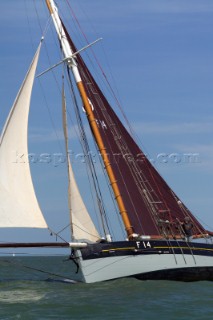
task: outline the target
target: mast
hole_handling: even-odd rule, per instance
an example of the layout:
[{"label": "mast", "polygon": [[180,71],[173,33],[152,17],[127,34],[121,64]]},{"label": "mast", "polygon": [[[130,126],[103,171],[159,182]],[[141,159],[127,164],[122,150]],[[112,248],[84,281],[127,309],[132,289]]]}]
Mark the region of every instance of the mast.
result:
[{"label": "mast", "polygon": [[68,139],[67,120],[67,112],[65,96],[64,81],[63,79],[62,92],[62,110],[63,122],[63,126],[65,142],[66,157],[67,163],[68,182],[68,205],[70,216],[71,235],[73,241],[73,231],[72,212],[71,193],[71,168],[69,158],[68,143]]},{"label": "mast", "polygon": [[113,190],[116,201],[129,239],[134,237],[134,231],[129,219],[128,214],[123,201],[113,170],[102,138],[94,115],[87,96],[77,65],[68,41],[60,19],[58,14],[58,10],[53,0],[46,0],[46,3],[52,17],[54,25],[60,41],[63,53],[65,57],[68,66],[72,71],[78,89],[86,112],[88,120],[90,125],[101,155],[110,181],[111,186]]}]

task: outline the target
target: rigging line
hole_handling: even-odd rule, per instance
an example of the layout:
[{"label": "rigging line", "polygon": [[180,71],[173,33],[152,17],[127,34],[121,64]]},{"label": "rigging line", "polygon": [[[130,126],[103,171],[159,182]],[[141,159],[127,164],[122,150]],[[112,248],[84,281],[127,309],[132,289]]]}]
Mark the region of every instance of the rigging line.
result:
[{"label": "rigging line", "polygon": [[63,151],[62,145],[61,145],[59,136],[53,119],[52,114],[50,110],[46,95],[45,94],[44,88],[42,84],[40,79],[38,77],[39,87],[40,85],[40,90],[41,90],[44,102],[45,105],[48,112],[49,116],[52,126],[53,129],[55,134],[58,145],[61,152]]},{"label": "rigging line", "polygon": [[151,177],[156,188],[158,192],[158,195],[155,191],[155,195],[156,195],[158,199],[159,196],[159,198],[165,206],[169,214],[170,220],[171,222],[172,220],[171,211],[170,209],[161,192],[160,187],[159,187],[157,182],[153,174],[151,169],[153,168],[149,167],[148,163],[147,161],[149,160],[145,159],[145,165]]},{"label": "rigging line", "polygon": [[[86,18],[86,20],[90,22],[90,26],[97,38],[99,37],[99,35],[90,20],[90,18],[87,14],[83,7],[82,7],[80,3],[79,4],[81,10]],[[74,14],[72,15],[74,15],[74,20],[80,31],[87,43],[89,43],[89,41],[80,24],[78,20],[76,15]],[[115,86],[116,86],[116,83],[113,76],[109,62],[107,56],[106,52],[105,52],[103,44],[102,43],[102,48],[108,68],[110,72],[110,75],[112,79]],[[102,76],[103,76],[104,73],[104,78],[106,76],[102,67],[98,60],[96,54],[95,56],[95,52],[92,52],[94,59],[95,57],[96,64],[101,72]],[[112,97],[114,97],[111,91],[111,90],[108,91],[111,93]],[[109,89],[109,87],[107,84],[107,88]],[[90,59],[92,63],[93,64],[92,60]],[[105,83],[106,86],[106,80],[104,83]],[[74,13],[74,11],[73,9],[73,14]],[[116,91],[118,92],[117,88]],[[69,3],[68,6],[70,6]],[[68,4],[68,1],[67,2]]]},{"label": "rigging line", "polygon": [[[58,234],[63,231],[64,230],[62,230],[57,233],[51,229],[49,228],[48,228],[50,232],[50,235],[55,235],[56,236],[56,240],[58,236],[63,242],[68,243],[70,242],[68,241],[66,241],[63,237]],[[65,230],[67,228],[66,226]]]},{"label": "rigging line", "polygon": [[[96,76],[103,84],[110,94],[110,91],[108,87],[107,85],[106,87],[106,83],[103,79],[103,76],[98,72],[97,71],[97,67],[96,69],[97,63],[95,64],[94,65],[93,61],[88,53],[88,49],[87,51],[86,49],[85,54],[87,57],[90,63],[92,68],[93,68],[94,72],[96,75]],[[78,37],[76,41],[76,43],[78,39],[79,44],[80,42],[80,47],[84,47],[85,46],[85,42],[81,41],[79,41],[79,37]],[[78,29],[78,35],[79,33],[79,28],[76,27],[76,22],[74,18],[73,23],[74,21],[74,25],[76,28],[77,31]],[[89,46],[89,43],[87,39],[87,43]],[[70,29],[72,30],[72,26]]]},{"label": "rigging line", "polygon": [[33,50],[34,48],[34,46],[32,38],[33,40],[33,38],[31,29],[29,16],[27,7],[26,0],[24,2],[26,15],[27,19],[28,28],[29,32],[30,39]]},{"label": "rigging line", "polygon": [[[109,229],[106,212],[103,198],[102,193],[96,171],[95,167],[91,158],[89,148],[89,144],[86,136],[84,130],[82,120],[79,121],[81,121],[80,125],[82,126],[83,134],[83,141],[85,145],[86,151],[86,153],[90,169],[91,169],[92,177],[94,180],[96,190],[98,206],[101,213],[102,213],[102,217],[106,218],[105,219],[105,223],[107,224],[108,232],[109,230]],[[78,112],[78,116],[81,118],[80,114]],[[104,226],[104,222],[102,219],[102,223]],[[106,235],[106,231],[105,229],[105,233]]]},{"label": "rigging line", "polygon": [[166,230],[165,232],[165,228],[163,225],[162,232],[164,234],[166,241],[167,245],[171,250],[176,264],[178,264],[175,252],[173,246],[171,244],[170,238],[169,240]]},{"label": "rigging line", "polygon": [[[89,166],[93,181],[94,181],[94,186],[96,194],[97,203],[101,214],[102,223],[104,230],[105,236],[107,232],[105,228],[105,222],[108,230],[110,230],[109,229],[106,213],[104,202],[101,190],[98,179],[95,167],[91,158],[89,150],[89,145],[87,139],[84,138],[84,142],[86,147],[86,158],[89,165]],[[84,135],[85,137],[85,132]]]},{"label": "rigging line", "polygon": [[173,229],[169,223],[168,230],[168,232],[171,233],[171,234],[173,238],[176,242],[181,252],[183,259],[186,265],[187,263],[187,261],[186,261],[184,253],[182,248],[181,245],[180,245],[178,240],[176,239],[175,234],[173,231]]},{"label": "rigging line", "polygon": [[[131,174],[134,180],[142,197],[144,196],[142,190],[147,188],[146,187],[144,184],[144,181],[142,177],[141,175],[142,173],[140,169],[139,167],[138,169],[137,163],[136,163],[133,155],[130,151],[127,145],[123,139],[118,140],[120,141],[116,141],[117,145],[123,156],[125,155],[128,150],[128,154],[130,154],[134,160],[134,162],[131,162],[131,166],[126,156],[124,159],[126,163],[129,168]],[[123,136],[121,134],[117,132],[117,129],[115,129],[115,133],[118,137],[119,135]],[[132,165],[133,163],[134,165],[134,166]]]},{"label": "rigging line", "polygon": [[76,20],[77,20],[77,19],[76,18]]},{"label": "rigging line", "polygon": [[[134,171],[132,166],[126,161],[127,164],[133,177],[136,182],[137,186],[139,182],[140,186],[143,181],[139,180],[138,181],[138,176],[136,174],[138,171],[138,175],[141,176],[140,171],[136,164],[135,165],[136,172]],[[119,142],[121,141],[116,141],[117,144],[119,148],[123,155],[124,151],[128,150],[129,153],[131,154],[125,143],[121,140],[122,143]],[[105,117],[107,122],[108,122],[107,119],[110,121],[111,117],[110,120],[108,116],[105,111],[104,114],[102,109],[103,116]],[[96,99],[96,104],[97,102],[99,106],[100,104],[100,103],[99,99]],[[116,132],[118,131],[116,130],[115,134],[116,136],[120,136],[120,134]],[[123,178],[123,174],[120,172],[120,173]],[[89,74],[88,71],[87,74],[89,78]],[[119,172],[120,170],[119,166],[118,168]],[[134,203],[132,203],[132,204],[134,208]],[[92,82],[90,79],[91,82],[92,84]],[[103,105],[102,108],[103,110]],[[124,183],[125,185],[125,180]],[[128,190],[127,191],[128,193]],[[156,222],[155,223],[156,225]]]},{"label": "rigging line", "polygon": [[89,230],[84,229],[78,225],[74,223],[72,224],[76,226],[74,227],[76,227],[81,230],[88,234],[89,235],[97,238],[97,240],[101,239],[97,236],[89,232],[87,231]]},{"label": "rigging line", "polygon": [[[142,197],[143,197],[143,193],[141,193],[141,187],[147,189],[145,188],[147,187],[143,186],[144,182],[142,178],[142,181],[140,178],[140,180],[137,178],[141,176],[141,172],[140,167],[139,169],[136,162],[135,164],[135,161],[134,156],[133,158],[134,160],[134,168],[133,168],[131,164],[131,167],[128,161],[128,158],[126,161],[126,158],[124,159],[129,168],[133,178],[134,178],[136,185],[138,186],[138,190],[140,191]],[[123,155],[128,149],[128,153],[132,155],[133,156],[128,147],[125,142],[126,141],[120,140],[118,141],[116,141],[118,147],[122,153]],[[115,128],[114,128],[116,136],[123,136],[119,133],[117,133],[117,129]],[[102,114],[106,117],[106,112]],[[107,115],[107,117],[109,121],[109,117]],[[136,176],[135,174],[138,172],[138,173]],[[111,117],[110,120],[112,121]],[[134,171],[136,170],[136,172]],[[156,226],[157,228],[157,225]]]},{"label": "rigging line", "polygon": [[38,22],[41,32],[42,32],[42,28],[39,16],[36,4],[36,0],[33,0],[35,10]]},{"label": "rigging line", "polygon": [[[45,105],[47,109],[52,126],[56,137],[57,142],[59,146],[60,151],[62,152],[62,147],[60,143],[60,141],[56,128],[49,106],[41,80],[42,79],[38,79],[40,88],[42,93],[45,104]],[[38,12],[35,0],[33,1],[35,9],[38,22],[42,35],[45,36],[49,28],[51,20],[49,15],[44,31],[43,32],[42,28]],[[49,61],[49,65],[51,65],[50,57],[48,53],[47,47],[45,42],[43,42],[48,60]],[[55,75],[54,71],[52,69],[52,74],[58,87],[60,93],[60,87]],[[32,45],[33,47],[33,42],[31,38]],[[28,18],[29,20],[29,17]]]},{"label": "rigging line", "polygon": [[[100,213],[102,227],[106,236],[107,233],[105,223],[106,223],[108,231],[109,229],[108,224],[106,220],[106,216],[105,211],[103,199],[99,185],[99,184],[96,173],[96,169],[95,169],[90,155],[89,146],[85,137],[85,132],[84,134],[83,141],[85,144],[85,146],[83,148],[84,153],[86,156],[86,163],[88,168],[87,171],[90,176],[91,174],[91,176],[93,183],[94,184],[92,184],[95,191],[96,197],[96,202],[99,209],[99,213]],[[103,219],[105,216],[105,220]],[[86,150],[84,149],[85,147],[86,149]]]},{"label": "rigging line", "polygon": [[[53,37],[54,42],[58,50],[58,45],[56,45],[55,32],[53,32],[53,28],[50,28],[51,25],[52,27],[52,19],[50,15],[49,14],[48,19],[43,33],[40,20],[37,8],[35,2],[36,4],[36,0],[32,0],[34,1],[34,5],[37,17],[38,23],[40,27],[41,33],[44,35],[42,36],[46,36],[47,33],[49,29],[51,30]],[[52,65],[49,53],[45,42],[44,41],[44,45],[45,49],[49,64],[49,66],[53,66]],[[54,72],[52,69],[52,73],[59,90],[60,93],[61,91],[60,85],[56,77]],[[45,8],[45,12],[46,12],[46,8],[45,4],[43,4]],[[60,58],[60,55],[59,56]]]},{"label": "rigging line", "polygon": [[[144,150],[145,149],[146,149],[143,145],[139,137],[136,133],[129,121],[124,111],[120,102],[115,93],[115,92],[110,84],[110,83],[102,67],[97,58],[93,49],[92,47],[91,49],[92,53],[98,66],[101,71],[102,75],[103,75],[112,95],[112,96],[115,100],[128,126],[130,132],[133,138],[134,136],[135,140],[139,142],[139,145],[142,145]],[[71,13],[74,18],[79,29],[87,43],[89,44],[87,37],[82,28],[68,0],[66,0],[68,6]],[[104,52],[106,58],[106,52],[105,54],[103,43],[102,45],[102,49]],[[112,75],[111,69],[109,67],[112,79],[114,79]],[[107,61],[107,62],[109,66],[108,59]],[[149,154],[148,151],[147,154]]]},{"label": "rigging line", "polygon": [[[92,160],[89,148],[89,144],[85,133],[84,128],[78,106],[77,100],[78,99],[74,98],[74,103],[77,121],[79,126],[80,135],[82,143],[81,143],[84,153],[86,157],[87,161],[86,163],[89,165],[90,171],[89,171],[92,176],[94,189],[95,189],[98,205],[101,215],[102,219],[103,218],[103,214],[106,218],[106,213],[105,211],[103,198],[101,192],[101,191],[97,177],[96,171]],[[72,92],[74,96],[75,97],[75,94],[73,85],[71,80],[71,76],[68,69],[68,76]],[[105,225],[103,220],[102,221],[102,225],[104,230],[105,236],[106,234]],[[108,229],[109,231],[109,228],[107,224]]]},{"label": "rigging line", "polygon": [[[34,42],[32,41],[36,38],[34,36],[33,38],[32,28],[30,22],[30,20],[28,12],[29,11],[26,4],[26,0],[24,0],[26,16],[27,17],[27,21],[29,33],[31,44],[34,51],[35,49]],[[44,29],[42,28],[39,17],[35,3],[34,1],[34,6],[36,13],[37,18],[41,32],[42,36],[42,38],[45,38],[47,32],[49,28],[51,20],[50,21],[50,16],[48,19],[44,28]]]},{"label": "rigging line", "polygon": [[[94,48],[90,48],[94,58],[109,88],[124,118],[126,122],[133,137],[137,137],[135,134],[135,133],[121,105],[121,104],[118,99],[104,71],[93,49]],[[68,0],[66,0],[67,4],[70,9],[71,13],[73,16],[79,28],[87,43],[89,44],[89,42],[85,32],[83,30],[77,18],[77,17]]]},{"label": "rigging line", "polygon": [[[51,112],[48,104],[44,89],[40,79],[37,80],[39,80],[39,84],[43,97],[44,102],[49,114],[50,120],[52,124],[52,126],[54,130],[59,147],[59,148],[62,152],[62,148],[60,143],[58,134],[55,126]],[[40,27],[41,32],[44,38],[49,28],[50,24],[50,16],[43,31],[42,28],[40,21],[39,16],[36,5],[35,0],[34,1],[34,5],[37,17],[38,22]],[[32,47],[34,47],[32,39],[32,36],[29,17],[27,8],[26,4],[26,0],[25,1],[25,7],[27,14],[27,19],[29,27],[29,29],[31,37],[31,41]],[[67,241],[60,236],[58,236],[60,235],[49,228],[50,232],[54,234],[60,238],[62,240],[67,243],[68,243]],[[45,45],[46,53],[48,57],[49,62],[50,64],[50,59],[49,57],[47,48],[45,43]],[[54,72],[52,72],[53,75],[58,86],[58,88],[60,88],[55,76]]]},{"label": "rigging line", "polygon": [[187,262],[185,258],[184,252],[181,246],[182,245],[180,245],[178,240],[174,240],[176,241],[179,248],[181,252],[183,259],[185,263],[186,265],[187,263]]},{"label": "rigging line", "polygon": [[[111,117],[109,117],[108,113],[107,113],[105,108],[100,97],[101,96],[95,97],[94,97],[96,104],[101,108],[103,117],[104,117],[106,121],[112,124],[111,126],[113,129],[115,123],[113,122]],[[84,81],[88,82],[89,81],[91,83],[90,86],[91,87],[91,85],[95,86],[95,83],[88,70],[85,71],[80,68]],[[129,191],[127,188],[124,177],[117,163],[118,168],[117,166],[117,168],[120,173],[120,175],[125,186],[126,186],[126,190],[129,195],[129,198],[131,202],[134,209],[134,212],[136,212],[134,204],[130,196]],[[118,147],[122,154],[124,153],[123,151],[122,144],[119,143],[118,139],[115,140],[115,141]],[[120,137],[121,135],[119,130],[119,135],[115,128],[114,129],[114,133],[116,137]],[[112,152],[112,149],[110,145],[110,142],[107,136],[104,137],[108,140],[109,147]],[[90,92],[92,95],[93,91],[90,90],[93,88],[87,88]],[[132,168],[129,163],[127,163],[130,169],[131,172],[132,170]],[[126,145],[123,140],[123,145],[126,146],[126,150],[128,149]],[[138,222],[142,228],[140,220],[138,220]],[[136,214],[136,215],[138,219],[137,212]],[[116,159],[114,160],[117,162]],[[132,176],[135,177],[135,175]]]},{"label": "rigging line", "polygon": [[[41,20],[39,16],[38,11],[35,0],[33,0],[34,4],[34,6],[36,13],[37,18],[41,33],[43,36],[44,38],[49,28],[51,21],[51,17],[49,16],[47,20],[45,28],[43,29],[41,24]],[[25,1],[26,3],[26,0]]]},{"label": "rigging line", "polygon": [[63,131],[65,146],[66,157],[67,167],[68,188],[67,192],[68,208],[70,221],[71,233],[71,239],[73,239],[73,221],[72,202],[72,196],[71,191],[72,193],[71,186],[71,173],[72,169],[69,167],[71,166],[70,162],[69,153],[68,138],[68,134],[67,115],[67,106],[65,94],[64,76],[64,72],[65,66],[63,63],[62,76],[62,117],[63,127]]},{"label": "rigging line", "polygon": [[133,174],[133,176],[134,176],[134,175]]},{"label": "rigging line", "polygon": [[[194,223],[194,216],[197,219],[199,224],[200,224],[200,223],[196,216],[190,212],[190,210],[186,207],[185,206],[182,202],[182,200],[181,202],[172,190],[171,191],[172,195],[173,195],[177,202],[182,212],[185,217],[188,216]],[[205,238],[206,238],[206,236],[202,231],[202,230],[196,222],[196,226],[195,224],[194,228],[197,229],[198,233],[199,233],[204,236],[202,237]]]},{"label": "rigging line", "polygon": [[199,218],[196,214],[193,213],[193,214],[196,218],[198,220],[207,227],[208,227],[208,229],[212,230],[213,228],[213,227],[209,225],[204,221],[201,219],[200,220],[200,216]]},{"label": "rigging line", "polygon": [[[182,203],[182,201],[180,205],[179,203],[179,206],[184,216],[184,217],[188,217],[191,219],[189,220],[193,222],[193,220],[189,211]],[[204,237],[202,238],[206,238],[206,236],[202,231],[200,227],[196,225],[192,227],[194,228],[192,229],[196,229],[195,234],[198,233],[196,234],[200,234]],[[180,224],[180,222],[178,219],[178,223]]]},{"label": "rigging line", "polygon": [[[213,229],[213,228],[204,221],[199,217],[195,214],[193,212],[193,216],[203,225],[204,225],[210,229],[210,230]],[[201,233],[202,235],[202,232]]]},{"label": "rigging line", "polygon": [[[68,224],[56,233],[54,231],[53,233],[57,236],[59,236],[60,232],[61,233],[69,227],[70,227],[71,223]],[[64,240],[67,244],[68,242]],[[62,239],[62,238],[61,237],[61,239]]]},{"label": "rigging line", "polygon": [[[121,170],[119,164],[118,166],[117,160],[115,157],[114,160],[117,164],[117,168],[119,172],[122,179],[123,184],[125,185],[126,191],[129,195],[129,199],[131,202],[132,206],[134,209],[135,214],[137,217],[139,225],[140,224],[142,230],[142,226],[137,214],[134,203],[133,202],[130,195],[130,192],[127,187],[127,183],[126,183],[124,174]],[[103,112],[103,103],[102,106],[102,113],[104,118],[107,122],[115,124],[113,123],[111,116],[110,118],[105,109]],[[126,154],[123,151],[122,144],[116,139],[115,141],[122,155]],[[110,145],[109,140],[106,134],[105,138],[108,140],[108,144],[110,149],[113,155],[112,149]],[[132,166],[127,162],[126,162],[130,170],[131,173],[132,171]],[[115,136],[121,136],[121,135],[117,133],[116,129],[113,131],[115,132]],[[96,102],[100,105],[101,102],[96,98]],[[114,126],[114,125],[110,127],[113,128]],[[133,173],[132,176],[134,177]],[[91,82],[92,84],[92,81]]]},{"label": "rigging line", "polygon": [[2,259],[3,262],[16,266],[26,269],[33,270],[31,271],[36,271],[42,273],[56,277],[57,277],[65,279],[65,278],[73,281],[73,279],[69,278],[69,277],[58,274],[57,274],[44,270],[29,266],[23,264],[19,262],[19,263],[12,261],[4,259],[3,261]]},{"label": "rigging line", "polygon": [[[66,77],[68,74],[68,79],[67,79],[69,84],[70,84],[71,95],[75,113],[76,113],[75,107],[78,103],[77,104],[77,99],[75,94],[74,87],[72,82],[72,78],[70,77],[69,73],[67,74],[66,72]],[[91,193],[93,205],[96,215],[96,217],[98,217],[95,204],[94,198],[92,190],[92,187],[91,178],[88,171],[89,170],[87,166],[86,165],[86,169],[89,182]],[[82,148],[83,151],[84,149],[84,147],[83,142],[84,138],[82,138],[82,135],[80,127],[79,129],[79,133],[75,128],[75,126],[73,126],[77,136]],[[72,123],[74,124],[71,116],[69,112],[68,113],[69,117]],[[78,118],[76,114],[76,118],[78,122]],[[99,224],[99,219],[97,219],[98,221]],[[99,228],[100,230],[100,225]]]},{"label": "rigging line", "polygon": [[[187,240],[185,240],[185,242],[189,249],[193,258],[195,264],[196,264],[196,260],[194,255],[193,250],[191,247],[191,246]],[[181,229],[182,233],[183,234],[185,239],[186,239],[186,235],[183,228],[182,224],[180,222],[181,221],[177,221],[179,222],[179,227]]]},{"label": "rigging line", "polygon": [[[87,166],[86,167],[86,168],[88,179],[91,192],[92,201],[94,210],[96,214],[96,217],[98,217],[96,208],[95,204],[94,195],[93,197],[92,187],[91,178],[88,171],[89,170]],[[81,133],[77,133],[77,131],[75,128],[75,132],[76,132],[80,143],[82,147],[83,150],[83,147],[81,139],[79,135]],[[72,123],[73,123],[72,119],[69,113],[68,114],[69,116]],[[75,98],[72,97],[73,99],[73,103],[76,103],[74,102]],[[98,223],[99,224],[99,219],[97,219]],[[101,229],[100,226],[101,225],[99,225],[99,229]]]},{"label": "rigging line", "polygon": [[[121,220],[121,217],[119,213],[118,209],[116,205],[114,196],[113,195],[112,189],[111,189],[109,180],[108,176],[106,172],[106,170],[104,170],[104,165],[100,158],[99,156],[99,162],[102,168],[102,170],[104,174],[106,182],[109,192],[114,208],[114,209],[116,213],[119,225],[124,238],[126,236],[124,231],[123,224]],[[95,142],[94,144],[96,149],[96,153],[97,152],[99,151],[97,146]],[[115,239],[113,232],[113,228],[111,228],[113,237]],[[109,221],[110,223],[110,220],[108,217]]]}]

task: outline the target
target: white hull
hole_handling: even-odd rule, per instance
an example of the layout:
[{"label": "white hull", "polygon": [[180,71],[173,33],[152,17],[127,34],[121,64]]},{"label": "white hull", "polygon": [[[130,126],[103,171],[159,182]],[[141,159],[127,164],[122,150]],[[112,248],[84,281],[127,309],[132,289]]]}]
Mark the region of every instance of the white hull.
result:
[{"label": "white hull", "polygon": [[[195,280],[213,280],[213,256],[211,255],[187,254],[183,252],[177,254],[173,253],[146,254],[114,256],[101,258],[85,259],[87,260],[82,259],[81,252],[78,250],[78,262],[82,276],[82,281],[86,283],[91,283],[109,280],[126,277],[137,277],[142,279],[166,279],[190,281]],[[185,275],[185,279],[180,277],[181,276],[177,274],[181,271]],[[187,279],[186,275],[189,270],[192,277]],[[172,270],[173,275],[172,278],[168,276]],[[210,275],[201,275],[202,271],[204,273],[210,273]],[[164,274],[160,278],[159,274]],[[159,277],[156,278],[156,272]],[[147,276],[148,274],[152,276]],[[153,273],[153,276],[150,274]]]}]

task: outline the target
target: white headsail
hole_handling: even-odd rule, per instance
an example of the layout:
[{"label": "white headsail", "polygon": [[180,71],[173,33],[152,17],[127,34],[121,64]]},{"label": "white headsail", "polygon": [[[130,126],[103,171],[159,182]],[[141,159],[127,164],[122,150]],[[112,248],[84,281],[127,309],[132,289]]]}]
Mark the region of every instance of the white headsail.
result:
[{"label": "white headsail", "polygon": [[40,50],[40,44],[25,78],[16,98],[6,122],[1,136],[0,145],[0,227],[22,227],[47,228],[47,225],[41,212],[35,193],[32,181],[28,159],[28,119],[32,88]]},{"label": "white headsail", "polygon": [[79,240],[88,240],[92,242],[96,242],[100,237],[100,236],[94,225],[92,220],[87,210],[79,191],[74,175],[70,161],[68,150],[68,136],[67,127],[66,106],[66,102],[65,100],[64,87],[62,91],[63,124],[66,147],[66,151],[68,170],[68,174],[69,184],[68,189],[69,203],[69,207],[71,219],[71,225],[72,235],[74,239]]}]

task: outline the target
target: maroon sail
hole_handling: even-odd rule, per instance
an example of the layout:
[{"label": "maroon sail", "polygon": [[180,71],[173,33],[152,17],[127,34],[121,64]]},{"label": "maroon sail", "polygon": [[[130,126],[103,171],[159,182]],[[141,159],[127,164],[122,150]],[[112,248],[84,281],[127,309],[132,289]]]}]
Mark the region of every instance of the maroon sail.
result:
[{"label": "maroon sail", "polygon": [[[128,216],[135,233],[140,235],[163,236],[170,236],[175,237],[184,234],[182,226],[184,218],[188,216],[193,224],[193,235],[207,234],[207,232],[180,200],[174,193],[149,161],[134,140],[111,107],[79,54],[76,57],[77,65],[92,109],[94,113],[99,130],[112,166],[123,201],[128,213]],[[73,51],[76,52],[77,50],[67,32],[68,40]]]}]

